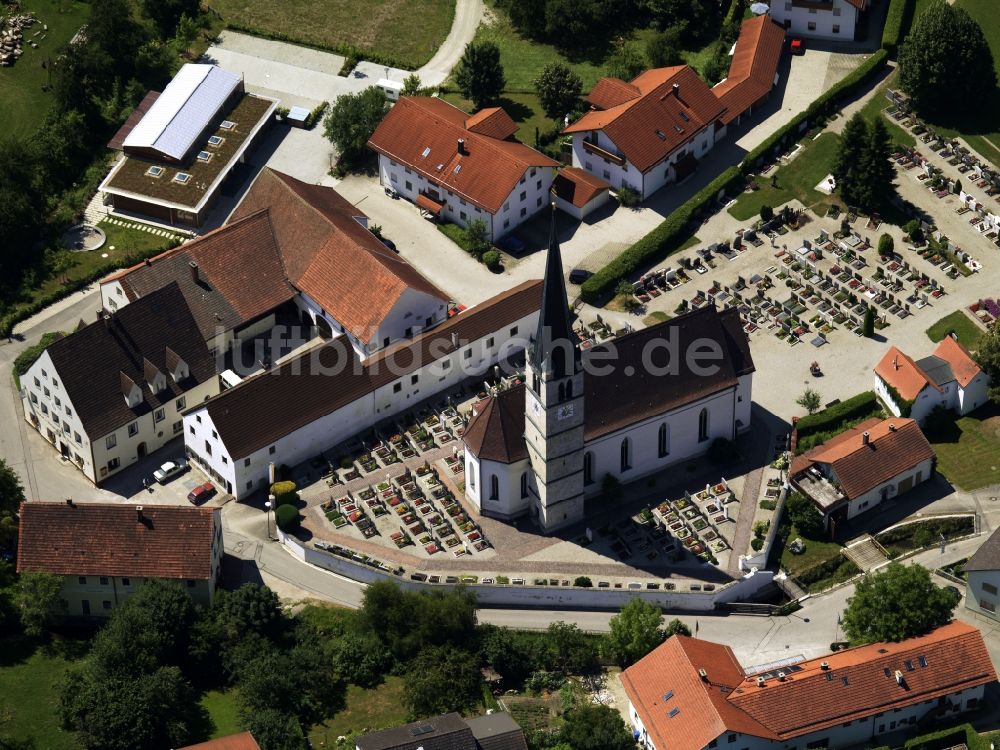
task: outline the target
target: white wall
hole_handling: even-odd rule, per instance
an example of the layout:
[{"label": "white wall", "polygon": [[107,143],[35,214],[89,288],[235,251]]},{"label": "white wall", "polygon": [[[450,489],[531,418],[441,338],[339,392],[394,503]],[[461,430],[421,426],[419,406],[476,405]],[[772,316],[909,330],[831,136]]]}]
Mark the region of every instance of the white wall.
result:
[{"label": "white wall", "polygon": [[[770,14],[774,20],[788,29],[789,33],[809,37],[853,42],[858,11],[845,0],[834,0],[831,10],[821,10],[804,7],[796,7],[792,0],[772,0]],[[810,22],[815,24],[814,31],[809,28]],[[839,33],[834,33],[834,26],[839,26]],[[790,21],[790,25],[786,25],[786,21]],[[840,15],[834,15],[838,10]]]},{"label": "white wall", "polygon": [[386,339],[391,343],[411,337],[440,323],[447,319],[447,307],[445,301],[413,288],[407,288],[369,339],[369,349],[372,351],[386,347]]},{"label": "white wall", "polygon": [[996,610],[1000,601],[1000,570],[969,571],[966,586],[966,596],[965,605],[968,609],[995,620],[1000,620]]},{"label": "white wall", "polygon": [[990,377],[985,373],[981,373],[964,388],[958,388],[957,399],[957,409],[959,414],[964,415],[969,413],[988,401],[988,390],[990,383]]},{"label": "white wall", "polygon": [[[468,491],[468,472],[466,476],[467,496],[484,515],[505,519],[511,519],[528,513],[531,496],[530,486],[533,481],[529,459],[506,464],[490,460],[478,460],[466,449],[466,473],[472,467],[476,473],[476,486],[473,492]],[[521,497],[521,476],[527,474],[529,491],[525,497]],[[493,475],[497,477],[498,492],[495,500],[491,495]]]},{"label": "white wall", "polygon": [[887,491],[886,499],[893,499],[899,495],[899,484],[907,478],[913,478],[913,487],[930,479],[933,473],[933,459],[928,459],[905,471],[851,501],[848,505],[847,519],[850,519],[879,505],[882,501],[883,490]]}]

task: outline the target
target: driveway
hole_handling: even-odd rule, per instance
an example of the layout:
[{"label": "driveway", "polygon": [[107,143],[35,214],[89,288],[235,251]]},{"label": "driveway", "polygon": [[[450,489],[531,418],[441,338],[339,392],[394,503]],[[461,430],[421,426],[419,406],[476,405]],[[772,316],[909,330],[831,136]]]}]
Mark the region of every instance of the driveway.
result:
[{"label": "driveway", "polygon": [[467,43],[473,39],[484,12],[483,0],[457,0],[453,24],[448,36],[436,53],[428,63],[416,71],[424,86],[437,86],[444,82],[460,59]]}]

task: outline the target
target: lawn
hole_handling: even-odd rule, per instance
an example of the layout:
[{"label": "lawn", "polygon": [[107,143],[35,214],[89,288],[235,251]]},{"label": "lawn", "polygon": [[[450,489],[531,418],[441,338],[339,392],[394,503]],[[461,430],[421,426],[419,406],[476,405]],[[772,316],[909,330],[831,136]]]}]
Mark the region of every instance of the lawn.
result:
[{"label": "lawn", "polygon": [[936,343],[940,341],[951,332],[955,332],[960,343],[972,352],[978,348],[979,341],[983,335],[983,330],[962,310],[958,310],[938,320],[925,332],[931,340]]},{"label": "lawn", "polygon": [[403,677],[388,676],[383,684],[373,689],[364,689],[351,684],[347,690],[346,707],[333,717],[314,727],[309,736],[313,746],[333,746],[337,737],[361,731],[370,731],[398,725],[407,722],[407,712],[403,702],[405,683]]},{"label": "lawn", "polygon": [[[38,45],[37,50],[25,43],[22,56],[13,66],[0,68],[0,100],[8,105],[0,109],[0,132],[7,136],[27,136],[36,130],[53,105],[53,97],[47,89],[49,82],[49,69],[41,67],[43,62],[51,62],[85,22],[89,15],[89,4],[78,0],[19,0],[22,12],[34,12],[38,22],[25,32],[25,41],[35,41]],[[42,31],[43,24],[48,26],[48,32]]]},{"label": "lawn", "polygon": [[809,208],[832,198],[814,189],[831,171],[840,143],[840,137],[832,133],[824,133],[816,139],[802,143],[803,150],[789,163],[779,168],[775,174],[777,187],[772,187],[770,175],[757,178],[761,188],[755,192],[743,193],[727,211],[737,219],[743,221],[758,215],[762,206],[767,205],[776,208],[796,198]]},{"label": "lawn", "polygon": [[948,425],[947,429],[927,435],[937,455],[937,469],[948,481],[966,491],[973,491],[988,485],[1000,483],[1000,417],[994,407],[986,406]]},{"label": "lawn", "polygon": [[894,88],[897,83],[897,75],[894,71],[877,90],[876,92],[860,111],[870,125],[878,118],[881,117],[889,132],[893,143],[912,147],[916,146],[916,140],[911,133],[898,125],[891,118],[883,116],[882,111],[891,104],[884,94],[888,88]]},{"label": "lawn", "polygon": [[[541,135],[557,127],[558,123],[546,117],[542,110],[537,95],[533,93],[520,93],[507,91],[495,104],[501,106],[519,126],[516,137],[520,141],[530,146],[535,146],[536,133]],[[444,94],[441,98],[468,113],[474,112],[473,103],[465,99],[458,92]]]},{"label": "lawn", "polygon": [[211,0],[211,7],[220,13],[227,24],[267,36],[324,48],[343,50],[354,48],[361,57],[375,57],[409,69],[419,68],[430,60],[447,36],[453,23],[455,0],[281,0]]},{"label": "lawn", "polygon": [[88,641],[55,640],[52,645],[37,649],[27,642],[7,640],[0,656],[0,704],[5,722],[0,729],[18,741],[34,740],[34,747],[47,750],[74,750],[79,747],[73,733],[62,730],[57,714],[59,684],[69,666],[84,655]]},{"label": "lawn", "polygon": [[212,727],[211,733],[208,739],[213,739],[238,733],[243,730],[238,720],[235,690],[224,691],[226,692],[211,690],[202,695],[199,704],[207,713]]},{"label": "lawn", "polygon": [[[804,571],[828,561],[841,555],[842,546],[832,541],[814,540],[803,537],[793,526],[788,536],[788,541],[782,550],[780,561],[781,567],[793,575],[798,575]],[[805,550],[800,554],[794,554],[788,549],[788,545],[798,537],[804,538]]]}]

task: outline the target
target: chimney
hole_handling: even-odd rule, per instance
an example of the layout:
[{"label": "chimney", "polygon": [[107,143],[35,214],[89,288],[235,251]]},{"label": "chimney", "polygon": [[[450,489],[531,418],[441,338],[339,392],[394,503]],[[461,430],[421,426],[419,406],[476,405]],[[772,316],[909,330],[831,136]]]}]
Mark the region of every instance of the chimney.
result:
[{"label": "chimney", "polygon": [[708,677],[707,672],[704,668],[699,668],[698,673],[701,680],[706,682],[708,681]]},{"label": "chimney", "polygon": [[146,258],[148,259],[145,259],[145,264],[146,266],[150,266],[152,265],[152,261],[150,258]]},{"label": "chimney", "polygon": [[112,319],[110,314],[104,311],[101,316],[103,322],[106,329],[110,329]]},{"label": "chimney", "polygon": [[893,363],[894,369],[897,370],[899,369],[898,358],[898,356],[894,356]]},{"label": "chimney", "polygon": [[865,446],[869,445],[870,439],[870,435],[868,431],[864,431],[862,437],[863,443],[861,443]]},{"label": "chimney", "polygon": [[762,676],[758,676],[756,680],[756,683],[758,687],[764,687],[766,683],[766,679]]},{"label": "chimney", "polygon": [[189,267],[192,281],[197,284],[199,281],[199,269],[198,264],[194,261],[189,261]]},{"label": "chimney", "polygon": [[466,155],[465,146],[465,139],[460,137],[457,141],[457,150],[458,154],[462,155]]},{"label": "chimney", "polygon": [[66,497],[65,500],[67,506],[73,508],[71,507],[75,507],[74,504],[73,499],[70,497]]},{"label": "chimney", "polygon": [[894,424],[890,424],[889,427],[889,431],[893,433],[897,431],[897,426]]},{"label": "chimney", "polygon": [[786,673],[783,671],[779,671],[777,674],[779,681],[784,682],[786,678]]},{"label": "chimney", "polygon": [[137,518],[137,519],[140,523],[144,521],[143,512],[143,506],[139,505],[140,506],[136,506]]},{"label": "chimney", "polygon": [[822,670],[828,670],[829,668],[829,663],[826,661],[822,661],[824,662],[821,662],[820,666]]},{"label": "chimney", "polygon": [[459,346],[459,342],[457,333],[453,332],[451,334],[451,343],[453,348],[457,349]]},{"label": "chimney", "polygon": [[675,97],[679,98],[679,89],[680,87],[678,83],[674,83],[673,85],[672,83],[672,93],[673,93]]}]

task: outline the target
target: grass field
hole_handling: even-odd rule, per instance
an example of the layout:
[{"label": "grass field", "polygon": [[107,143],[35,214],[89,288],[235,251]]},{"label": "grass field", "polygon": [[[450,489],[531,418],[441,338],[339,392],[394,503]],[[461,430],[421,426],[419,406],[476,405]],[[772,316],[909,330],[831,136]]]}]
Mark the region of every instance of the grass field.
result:
[{"label": "grass field", "polygon": [[407,711],[403,704],[403,698],[405,683],[402,677],[388,676],[383,684],[373,689],[365,689],[352,685],[348,686],[345,709],[323,723],[313,727],[309,737],[314,747],[325,746],[332,746],[339,735],[349,735],[355,732],[381,729],[405,723],[407,716]]},{"label": "grass field", "polygon": [[982,487],[1000,482],[1000,419],[994,407],[984,407],[970,415],[960,418],[940,434],[927,434],[937,456],[937,470],[950,482],[967,491],[973,491]]},{"label": "grass field", "polygon": [[776,171],[777,187],[771,187],[770,176],[759,178],[760,189],[751,193],[743,193],[728,210],[731,215],[742,221],[758,215],[762,206],[767,205],[776,208],[793,199],[799,199],[807,208],[832,198],[815,190],[815,186],[831,171],[841,138],[834,133],[823,133],[816,140],[804,142],[803,151],[787,164]]},{"label": "grass field", "polygon": [[894,88],[897,84],[897,75],[893,72],[860,111],[869,124],[881,117],[889,132],[893,143],[912,147],[916,146],[916,140],[911,133],[898,125],[891,118],[881,115],[882,111],[890,104],[889,100],[885,97],[885,93],[888,88]]},{"label": "grass field", "polygon": [[455,0],[293,0],[211,0],[210,6],[220,13],[225,21],[260,33],[320,47],[339,49],[353,47],[364,57],[366,53],[393,60],[402,67],[414,69],[424,65],[434,54],[447,36],[452,24],[455,8]]},{"label": "grass field", "polygon": [[[0,108],[0,132],[7,136],[25,136],[32,133],[50,110],[53,103],[52,95],[44,89],[49,83],[49,70],[42,67],[42,62],[52,61],[89,17],[89,4],[76,0],[21,0],[20,5],[23,12],[34,12],[39,22],[26,31],[25,41],[35,41],[38,45],[37,50],[25,43],[22,56],[13,66],[0,68],[0,99],[6,106]],[[42,31],[43,24],[48,26],[48,32]]]},{"label": "grass field", "polygon": [[238,733],[243,730],[238,720],[235,689],[223,692],[212,690],[202,695],[199,704],[207,713],[213,729],[208,739],[212,739]]},{"label": "grass field", "polygon": [[[539,134],[544,134],[557,126],[557,122],[547,118],[542,109],[537,96],[533,93],[506,92],[495,104],[501,106],[519,126],[515,138],[530,146],[535,146],[536,129]],[[465,99],[457,92],[445,93],[441,98],[468,113],[472,113],[475,109],[471,101]]]},{"label": "grass field", "polygon": [[940,341],[953,330],[957,334],[958,340],[961,344],[971,351],[975,351],[978,347],[978,343],[983,334],[982,329],[962,310],[958,310],[938,320],[925,332],[931,340],[936,343]]},{"label": "grass field", "polygon": [[5,722],[0,728],[19,742],[34,739],[34,747],[47,750],[74,750],[79,747],[73,733],[62,730],[57,713],[59,684],[68,667],[84,654],[88,642],[57,640],[52,645],[38,648],[26,642],[6,641],[0,657],[0,705]]}]

